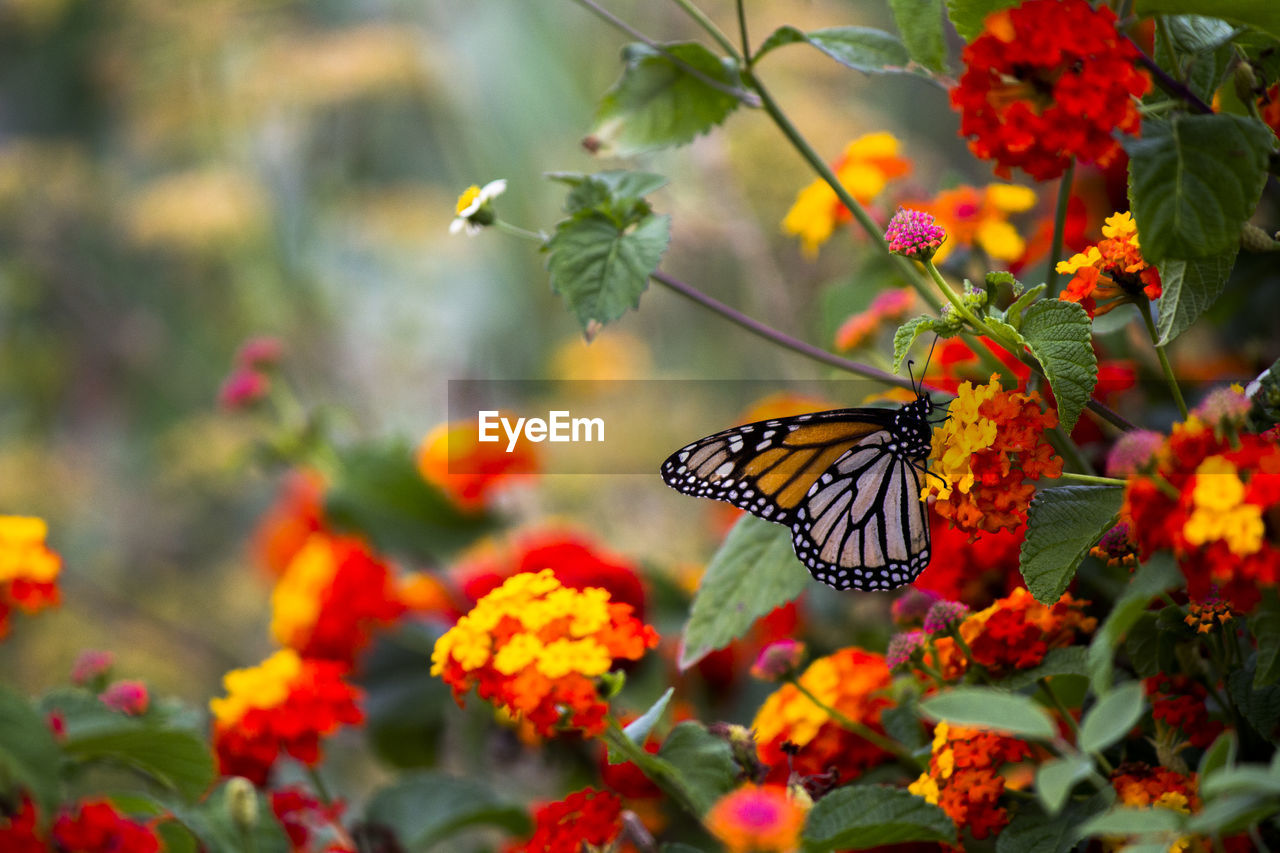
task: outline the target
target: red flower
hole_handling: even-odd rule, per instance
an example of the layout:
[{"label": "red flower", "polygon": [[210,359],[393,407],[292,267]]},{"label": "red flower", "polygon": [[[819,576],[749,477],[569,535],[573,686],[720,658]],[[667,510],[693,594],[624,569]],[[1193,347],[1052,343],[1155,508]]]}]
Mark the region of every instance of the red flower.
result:
[{"label": "red flower", "polygon": [[594,848],[603,848],[616,838],[621,830],[621,802],[614,794],[589,788],[568,795],[563,800],[545,804],[534,812],[534,832],[526,842],[509,845],[504,853],[581,853],[585,844]]},{"label": "red flower", "polygon": [[46,853],[48,847],[38,833],[38,824],[36,808],[31,798],[24,793],[21,800],[11,813],[7,809],[8,804],[0,799],[0,849],[10,853]]},{"label": "red flower", "polygon": [[[324,804],[303,788],[295,786],[272,791],[270,795],[270,804],[272,811],[285,830],[294,851],[298,853],[308,850],[314,836],[327,834],[330,827],[340,827],[340,817],[346,805],[341,801],[336,801],[329,805]],[[326,853],[350,849],[336,844],[325,848]]]},{"label": "red flower", "polygon": [[996,160],[996,175],[1007,178],[1015,166],[1041,181],[1059,177],[1073,158],[1104,166],[1122,151],[1112,132],[1136,133],[1141,123],[1136,101],[1151,86],[1148,77],[1133,66],[1139,52],[1116,32],[1114,13],[1104,7],[1095,10],[1084,0],[1031,0],[1014,9],[992,13],[986,20],[983,33],[966,47],[962,57],[967,69],[951,94],[952,105],[961,111],[961,136],[970,137],[970,148],[977,158]]},{"label": "red flower", "polygon": [[243,776],[260,785],[265,784],[276,760],[285,754],[311,767],[321,761],[320,739],[334,733],[342,724],[358,724],[364,719],[356,703],[360,691],[343,681],[344,665],[335,662],[301,659],[292,649],[278,651],[259,666],[230,672],[223,677],[228,694],[209,703],[214,717],[213,741],[222,774]]},{"label": "red flower", "polygon": [[282,575],[290,563],[312,534],[325,529],[323,510],[325,485],[321,476],[314,472],[298,470],[290,472],[283,478],[275,501],[259,523],[253,535],[252,551],[256,560],[274,576]]},{"label": "red flower", "polygon": [[98,697],[106,706],[127,715],[134,716],[145,714],[149,704],[149,694],[145,684],[136,680],[120,680],[111,685]]},{"label": "red flower", "polygon": [[1203,685],[1185,675],[1170,675],[1162,674],[1144,680],[1144,686],[1152,705],[1153,717],[1181,731],[1192,745],[1199,748],[1207,748],[1225,728],[1220,721],[1210,719],[1206,703],[1208,692]]},{"label": "red flower", "polygon": [[1006,787],[1002,766],[1030,757],[1030,748],[1022,741],[1002,735],[954,726],[941,722],[935,727],[929,768],[908,788],[911,792],[942,808],[960,829],[967,829],[974,838],[980,840],[1000,831],[1010,819],[999,801]]},{"label": "red flower", "polygon": [[15,607],[30,614],[60,603],[60,594],[57,582],[61,567],[61,558],[45,544],[47,525],[42,519],[33,517],[0,515],[0,639],[8,633],[9,615]]},{"label": "red flower", "polygon": [[123,850],[132,853],[159,853],[162,848],[159,838],[151,828],[121,815],[108,801],[89,801],[80,804],[75,810],[61,813],[54,823],[51,834],[57,849],[80,853],[116,853]]},{"label": "red flower", "polygon": [[915,583],[913,587],[934,593],[941,598],[960,601],[975,609],[982,608],[1021,585],[1022,580],[1019,568],[1020,549],[1025,535],[1025,526],[1019,525],[1011,530],[985,531],[971,534],[952,526],[937,513],[931,512],[931,531],[934,553],[938,556]]}]

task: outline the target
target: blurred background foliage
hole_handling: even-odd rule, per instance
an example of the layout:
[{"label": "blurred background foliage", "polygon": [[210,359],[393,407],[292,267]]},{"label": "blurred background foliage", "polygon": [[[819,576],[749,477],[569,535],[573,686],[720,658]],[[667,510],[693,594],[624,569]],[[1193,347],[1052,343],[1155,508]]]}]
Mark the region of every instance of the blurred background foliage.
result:
[{"label": "blurred background foliage", "polygon": [[[444,417],[448,378],[594,377],[801,378],[825,374],[660,289],[586,348],[575,322],[548,288],[543,258],[528,245],[488,232],[472,240],[447,234],[457,195],[467,185],[508,177],[501,216],[532,229],[549,228],[558,216],[564,189],[539,177],[545,172],[635,166],[672,178],[652,201],[674,221],[664,269],[796,336],[830,346],[833,327],[888,282],[868,278],[858,240],[833,240],[814,262],[777,225],[811,173],[759,112],[738,111],[723,130],[682,149],[620,163],[593,157],[581,147],[597,100],[619,75],[620,37],[572,3],[435,0],[0,0],[0,510],[46,517],[65,563],[63,607],[23,625],[0,648],[0,675],[33,692],[66,672],[79,649],[110,646],[121,674],[144,674],[156,690],[203,704],[227,669],[259,660],[267,651],[269,578],[253,565],[248,542],[274,492],[278,472],[253,463],[258,421],[217,408],[217,391],[242,340],[265,333],[286,342],[285,374],[304,405],[329,407],[338,433],[349,438],[395,435],[414,442]],[[761,73],[818,150],[831,159],[858,134],[890,129],[915,165],[907,196],[928,197],[947,184],[992,181],[989,168],[968,156],[943,89],[907,75],[865,77],[798,47],[769,58]],[[694,507],[660,483],[654,477],[550,476],[516,508],[524,518],[564,517],[637,560],[674,567],[707,557],[718,532],[712,507]],[[893,28],[881,3],[749,3],[755,39],[786,23],[808,30],[841,23]],[[611,9],[660,41],[698,37],[674,4],[619,0]],[[856,610],[883,607],[877,599],[822,597],[811,603],[857,625]],[[731,2],[704,3],[712,18],[731,20]],[[1206,346],[1200,331],[1178,342],[1184,350]]]}]

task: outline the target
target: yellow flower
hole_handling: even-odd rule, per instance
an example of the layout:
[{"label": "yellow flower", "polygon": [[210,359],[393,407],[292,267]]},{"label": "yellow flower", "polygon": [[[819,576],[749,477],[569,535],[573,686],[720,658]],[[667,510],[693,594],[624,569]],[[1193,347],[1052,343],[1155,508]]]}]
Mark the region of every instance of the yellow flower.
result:
[{"label": "yellow flower", "polygon": [[502,647],[494,657],[493,667],[504,675],[513,675],[541,658],[544,648],[543,643],[533,634],[517,634]]},{"label": "yellow flower", "polygon": [[908,791],[913,794],[921,797],[931,804],[936,805],[938,804],[940,793],[939,787],[935,779],[926,772],[920,775],[915,781],[908,786]]},{"label": "yellow flower", "polygon": [[275,707],[284,701],[288,694],[290,684],[301,672],[302,662],[298,654],[291,649],[284,649],[277,652],[257,666],[229,671],[223,676],[223,683],[228,695],[224,698],[213,698],[210,703],[211,713],[221,724],[228,725],[237,721],[249,710]]},{"label": "yellow flower", "polygon": [[1106,219],[1102,228],[1102,233],[1105,238],[1126,240],[1135,248],[1140,248],[1136,224],[1130,212],[1126,211],[1113,214]]},{"label": "yellow flower", "polygon": [[1076,254],[1067,260],[1058,262],[1055,268],[1056,272],[1064,274],[1073,274],[1083,268],[1094,266],[1103,259],[1097,246],[1089,246],[1086,252]]},{"label": "yellow flower", "polygon": [[43,519],[23,516],[0,516],[0,583],[21,579],[42,583],[50,583],[56,579],[61,569],[61,560],[58,555],[46,547],[47,525]]},{"label": "yellow flower", "polygon": [[1219,540],[1225,541],[1232,552],[1240,557],[1253,554],[1261,549],[1265,532],[1261,506],[1244,502],[1245,488],[1233,463],[1221,456],[1211,456],[1198,465],[1192,497],[1194,508],[1183,527],[1184,536],[1191,545],[1202,545]]},{"label": "yellow flower", "polygon": [[589,677],[599,676],[609,671],[613,660],[606,649],[592,638],[578,640],[558,639],[547,645],[539,656],[537,662],[538,671],[547,677],[553,679],[561,678],[570,673],[577,673]]},{"label": "yellow flower", "polygon": [[942,500],[950,497],[953,487],[966,494],[972,488],[975,478],[970,463],[972,453],[990,447],[996,439],[997,423],[981,415],[979,409],[982,403],[993,398],[1000,389],[998,378],[993,375],[987,384],[975,387],[968,380],[958,388],[956,399],[950,404],[948,420],[933,432],[929,467],[941,477],[927,477],[921,496],[922,500],[933,494]]},{"label": "yellow flower", "polygon": [[[839,182],[858,203],[865,204],[881,193],[889,180],[910,173],[910,161],[898,156],[899,142],[891,133],[879,132],[865,135],[849,143],[832,168]],[[801,191],[782,222],[783,233],[799,236],[804,254],[811,257],[816,255],[819,247],[829,239],[838,223],[849,219],[852,215],[841,203],[835,192],[825,180],[818,179]]]},{"label": "yellow flower", "polygon": [[313,627],[319,614],[324,590],[330,586],[338,567],[324,535],[313,535],[290,562],[271,596],[272,614],[270,629],[276,640],[285,645],[296,645],[295,641]]}]

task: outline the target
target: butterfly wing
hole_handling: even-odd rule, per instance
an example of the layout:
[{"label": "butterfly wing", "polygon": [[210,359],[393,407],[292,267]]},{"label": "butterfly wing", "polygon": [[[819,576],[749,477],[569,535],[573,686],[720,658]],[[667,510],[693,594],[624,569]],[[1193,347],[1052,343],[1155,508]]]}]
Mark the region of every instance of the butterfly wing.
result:
[{"label": "butterfly wing", "polygon": [[793,547],[799,559],[817,579],[838,589],[893,589],[912,582],[930,562],[930,542],[926,503],[920,500],[922,472],[911,459],[887,447],[893,441],[887,432],[873,433],[841,457],[811,486],[791,523]]},{"label": "butterfly wing", "polygon": [[707,436],[673,453],[660,467],[664,482],[682,493],[725,501],[769,521],[789,524],[811,488],[841,457],[876,433],[883,434],[894,412],[886,409],[859,408],[834,410],[748,424]]}]

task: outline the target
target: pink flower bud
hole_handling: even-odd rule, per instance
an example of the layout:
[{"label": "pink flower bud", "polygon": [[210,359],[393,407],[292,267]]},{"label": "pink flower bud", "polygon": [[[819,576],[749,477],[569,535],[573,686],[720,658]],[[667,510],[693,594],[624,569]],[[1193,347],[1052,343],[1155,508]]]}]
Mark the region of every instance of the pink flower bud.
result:
[{"label": "pink flower bud", "polygon": [[804,657],[806,649],[803,643],[790,639],[784,639],[772,643],[762,649],[749,673],[757,679],[768,681],[779,681],[793,674],[798,668]]},{"label": "pink flower bud", "polygon": [[98,698],[106,705],[112,709],[131,716],[138,716],[145,713],[149,705],[149,696],[145,683],[135,680],[120,680],[110,685]]},{"label": "pink flower bud", "polygon": [[892,618],[898,627],[910,627],[919,625],[934,603],[940,600],[940,596],[930,591],[913,587],[909,587],[901,596],[894,601],[891,607]]},{"label": "pink flower bud", "polygon": [[265,336],[247,339],[240,347],[236,356],[236,363],[240,366],[246,368],[260,368],[273,366],[279,362],[284,352],[283,343],[277,338]]},{"label": "pink flower bud", "polygon": [[70,676],[73,683],[79,686],[84,686],[108,673],[114,662],[114,656],[110,651],[94,650],[86,650],[79,655],[73,665]]},{"label": "pink flower bud", "polygon": [[948,600],[935,602],[925,617],[922,630],[931,635],[950,631],[960,624],[969,613],[969,608],[962,603]]},{"label": "pink flower bud", "polygon": [[1106,468],[1108,475],[1115,477],[1127,477],[1137,473],[1151,464],[1164,441],[1164,437],[1159,433],[1149,430],[1133,430],[1122,435],[1112,447],[1107,456]]},{"label": "pink flower bud", "polygon": [[225,408],[234,410],[247,407],[266,396],[269,390],[269,381],[265,375],[253,369],[241,367],[236,369],[223,384],[219,396],[220,404]]},{"label": "pink flower bud", "polygon": [[884,235],[892,253],[924,260],[930,259],[946,238],[945,230],[934,223],[934,217],[930,214],[921,211],[899,208],[889,224]]},{"label": "pink flower bud", "polygon": [[917,652],[923,649],[927,640],[927,636],[923,631],[914,630],[904,633],[898,634],[891,638],[886,652],[885,661],[890,669],[895,669],[908,663]]}]

